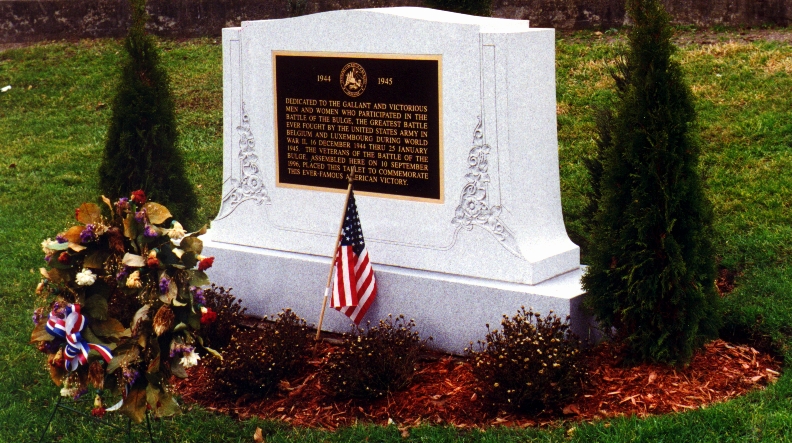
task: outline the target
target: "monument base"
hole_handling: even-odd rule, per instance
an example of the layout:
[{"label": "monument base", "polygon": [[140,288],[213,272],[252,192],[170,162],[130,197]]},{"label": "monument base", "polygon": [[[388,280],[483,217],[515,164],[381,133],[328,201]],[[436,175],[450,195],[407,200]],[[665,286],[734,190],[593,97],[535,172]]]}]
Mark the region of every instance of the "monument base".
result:
[{"label": "monument base", "polygon": [[[374,323],[390,314],[402,314],[408,319],[414,319],[421,337],[434,337],[430,347],[461,355],[467,346],[485,338],[488,323],[492,329],[498,329],[503,315],[513,316],[522,305],[544,315],[551,311],[563,319],[570,314],[572,331],[584,339],[595,336],[593,324],[582,308],[583,291],[580,284],[583,268],[552,278],[536,285],[526,285],[383,265],[374,262],[379,293],[364,320]],[[328,257],[257,248],[213,241],[211,230],[202,238],[204,242],[204,255],[216,257],[214,265],[209,272],[210,280],[220,286],[230,288],[252,315],[272,317],[285,308],[290,308],[310,324],[316,324],[319,318],[330,262]],[[344,315],[328,307],[322,330],[345,333],[350,330],[351,321]]]}]

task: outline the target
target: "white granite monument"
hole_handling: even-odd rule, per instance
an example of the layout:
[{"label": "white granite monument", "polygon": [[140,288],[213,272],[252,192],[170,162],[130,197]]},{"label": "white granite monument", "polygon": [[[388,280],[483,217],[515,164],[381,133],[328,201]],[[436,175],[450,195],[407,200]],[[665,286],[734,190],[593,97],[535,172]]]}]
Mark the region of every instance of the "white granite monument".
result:
[{"label": "white granite monument", "polygon": [[[561,210],[556,123],[554,29],[531,29],[527,21],[475,17],[422,8],[407,7],[327,12],[295,18],[244,22],[240,28],[223,29],[224,109],[224,177],[222,206],[206,237],[204,254],[217,257],[210,278],[235,292],[255,315],[271,315],[288,306],[311,323],[318,320],[328,268],[345,196],[346,176],[353,166],[361,177],[354,187],[364,236],[378,281],[379,294],[366,319],[374,322],[390,313],[414,318],[423,336],[434,336],[434,346],[457,353],[486,334],[486,323],[496,328],[503,314],[514,315],[521,306],[572,316],[573,330],[586,336],[588,323],[580,310],[581,297],[579,249],[567,236]],[[342,314],[329,309],[323,324],[324,330],[347,331],[351,322]]]}]

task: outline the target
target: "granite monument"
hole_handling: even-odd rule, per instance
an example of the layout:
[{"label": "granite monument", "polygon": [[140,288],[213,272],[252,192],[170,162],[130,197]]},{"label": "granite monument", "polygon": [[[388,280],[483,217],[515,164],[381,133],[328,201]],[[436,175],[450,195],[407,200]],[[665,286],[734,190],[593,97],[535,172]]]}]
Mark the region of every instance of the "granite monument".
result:
[{"label": "granite monument", "polygon": [[[580,311],[581,298],[579,249],[567,236],[561,210],[556,122],[554,30],[530,28],[527,21],[476,17],[422,8],[404,7],[327,12],[294,18],[243,22],[240,28],[223,29],[224,109],[224,176],[222,206],[205,239],[205,253],[216,256],[211,280],[233,289],[255,315],[273,315],[287,306],[309,321],[317,321],[350,169],[356,170],[355,194],[366,243],[378,279],[379,295],[366,318],[374,322],[390,313],[414,318],[423,336],[433,336],[436,347],[457,353],[486,334],[486,323],[496,328],[503,314],[512,315],[522,306],[572,316],[573,330],[587,336],[588,321]],[[323,325],[325,330],[347,331],[350,323],[344,315],[329,310]]]}]

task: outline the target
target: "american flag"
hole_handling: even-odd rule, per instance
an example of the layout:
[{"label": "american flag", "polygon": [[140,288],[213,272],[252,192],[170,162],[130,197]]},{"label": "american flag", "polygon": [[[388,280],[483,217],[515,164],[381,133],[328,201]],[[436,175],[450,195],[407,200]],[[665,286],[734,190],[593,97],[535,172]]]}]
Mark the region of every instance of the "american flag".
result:
[{"label": "american flag", "polygon": [[353,194],[351,189],[343,223],[340,245],[336,257],[336,272],[331,303],[331,307],[347,315],[357,326],[365,315],[377,294],[377,287],[373,269],[366,248]]}]

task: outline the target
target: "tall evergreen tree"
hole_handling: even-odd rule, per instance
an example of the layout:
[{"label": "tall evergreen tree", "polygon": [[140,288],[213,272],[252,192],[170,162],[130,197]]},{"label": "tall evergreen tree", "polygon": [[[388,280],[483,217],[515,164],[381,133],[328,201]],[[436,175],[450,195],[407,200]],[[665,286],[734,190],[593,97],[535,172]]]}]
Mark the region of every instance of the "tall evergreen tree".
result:
[{"label": "tall evergreen tree", "polygon": [[587,304],[606,328],[615,327],[618,337],[624,341],[633,360],[685,365],[705,339],[716,335],[719,322],[717,298],[714,286],[715,266],[711,238],[711,206],[704,193],[703,181],[698,170],[699,147],[694,132],[695,114],[691,92],[684,81],[680,65],[671,58],[674,51],[669,18],[660,0],[627,0],[628,12],[634,23],[630,33],[625,65],[616,71],[618,99],[612,113],[600,119],[599,153],[588,165],[595,178],[590,211],[595,213],[591,227],[590,267],[583,278],[583,285],[588,294]]},{"label": "tall evergreen tree", "polygon": [[484,16],[488,17],[492,15],[492,0],[424,0],[424,4],[426,7],[460,13],[472,15]]},{"label": "tall evergreen tree", "polygon": [[177,146],[177,132],[173,100],[166,71],[162,68],[154,39],[144,31],[146,21],[145,0],[130,0],[132,15],[132,24],[125,41],[126,57],[122,67],[122,73],[112,103],[112,116],[107,135],[103,157],[99,170],[101,191],[112,200],[129,196],[133,190],[142,189],[150,199],[166,205],[177,219],[186,224],[195,221],[197,199],[192,185],[186,177],[183,158]]}]

